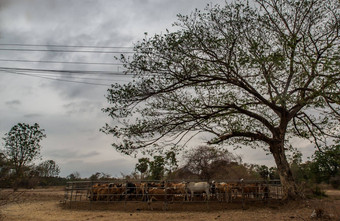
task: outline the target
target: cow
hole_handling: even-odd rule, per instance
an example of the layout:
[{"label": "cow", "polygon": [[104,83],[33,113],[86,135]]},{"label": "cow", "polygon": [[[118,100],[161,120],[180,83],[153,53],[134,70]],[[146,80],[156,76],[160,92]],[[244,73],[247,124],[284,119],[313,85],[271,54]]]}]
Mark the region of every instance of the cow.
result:
[{"label": "cow", "polygon": [[94,184],[89,191],[89,196],[88,196],[91,201],[95,201],[116,200],[122,199],[121,198],[126,191],[124,190],[127,189],[121,185],[123,184],[108,183],[104,183],[106,184]]},{"label": "cow", "polygon": [[222,183],[215,183],[215,188],[216,196],[217,200],[222,201],[231,202],[234,196],[234,198],[236,198],[237,192],[236,184],[230,183],[220,182]]},{"label": "cow", "polygon": [[163,205],[165,205],[165,209],[167,209],[167,204],[166,202],[172,199],[173,201],[174,194],[174,190],[171,188],[157,188],[153,187],[155,188],[149,188],[147,192],[148,196],[148,205],[151,210],[153,210],[152,203],[152,201],[163,201]]},{"label": "cow", "polygon": [[122,187],[122,184],[115,184],[111,183],[110,185],[109,183],[108,190],[108,198],[109,196],[108,200],[114,200],[112,201],[119,200],[120,200],[125,192],[125,188]]},{"label": "cow", "polygon": [[178,198],[176,197],[181,198],[182,198],[184,202],[185,201],[187,197],[186,185],[187,184],[183,182],[181,183],[168,183],[167,186],[168,188],[172,189],[174,194],[174,198],[172,199]]},{"label": "cow", "polygon": [[136,189],[137,189],[135,184],[131,182],[128,182],[121,184],[121,189],[123,190],[123,194],[125,194],[125,199],[133,198],[134,196],[134,198],[138,197],[136,195]]},{"label": "cow", "polygon": [[270,190],[268,185],[264,184],[263,183],[260,187],[260,194],[263,200],[265,200],[269,198]]},{"label": "cow", "polygon": [[255,198],[259,198],[261,195],[261,185],[257,183],[247,183],[249,184],[242,183],[238,183],[236,187],[234,188],[237,189],[241,194],[242,192],[242,197],[248,198],[252,197]]},{"label": "cow", "polygon": [[97,201],[98,199],[98,192],[101,187],[100,188],[100,184],[94,184],[88,192],[88,196],[91,202],[92,201]]},{"label": "cow", "polygon": [[195,193],[199,193],[201,194],[205,193],[207,197],[208,201],[210,198],[210,184],[207,182],[188,182],[186,186],[187,192],[190,192],[191,196],[190,200],[193,201],[194,195]]},{"label": "cow", "polygon": [[109,184],[94,184],[91,188],[89,192],[89,197],[91,201],[98,201],[105,200],[108,194],[108,188]]}]

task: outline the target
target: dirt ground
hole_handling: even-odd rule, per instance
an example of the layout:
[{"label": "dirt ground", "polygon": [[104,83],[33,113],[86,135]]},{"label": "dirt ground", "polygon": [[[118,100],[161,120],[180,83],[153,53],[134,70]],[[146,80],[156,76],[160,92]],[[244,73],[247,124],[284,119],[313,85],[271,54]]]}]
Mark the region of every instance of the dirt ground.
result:
[{"label": "dirt ground", "polygon": [[156,220],[154,221],[166,220],[251,220],[271,221],[278,220],[311,220],[310,217],[314,209],[320,209],[326,214],[323,219],[332,220],[340,220],[340,190],[330,190],[325,192],[329,197],[321,199],[311,199],[298,202],[285,203],[274,201],[266,203],[260,202],[248,202],[243,208],[241,203],[213,203],[185,204],[179,203],[173,204],[169,204],[167,211],[163,211],[163,203],[154,204],[154,210],[152,211],[148,208],[146,203],[112,203],[96,204],[90,205],[89,203],[83,204],[72,203],[71,205],[63,203],[64,193],[63,188],[50,188],[48,189],[20,190],[14,194],[11,190],[2,190],[0,200],[0,220],[10,221],[29,220],[35,221],[74,220],[93,220],[106,221],[117,220],[121,221],[130,220]]}]

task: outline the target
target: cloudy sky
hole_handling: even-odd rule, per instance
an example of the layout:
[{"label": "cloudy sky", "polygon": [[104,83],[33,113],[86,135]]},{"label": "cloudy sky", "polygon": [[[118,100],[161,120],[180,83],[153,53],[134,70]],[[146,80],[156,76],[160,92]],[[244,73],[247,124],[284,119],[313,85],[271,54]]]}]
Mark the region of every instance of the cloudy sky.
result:
[{"label": "cloudy sky", "polygon": [[[100,110],[108,105],[105,98],[106,91],[111,83],[124,83],[129,81],[129,77],[118,75],[123,69],[114,58],[118,52],[131,52],[133,44],[142,39],[146,31],[150,35],[163,32],[167,29],[172,29],[171,24],[177,20],[177,13],[188,14],[196,8],[203,9],[207,3],[224,4],[224,0],[74,0],[0,0],[0,138],[9,131],[11,127],[20,122],[32,124],[36,122],[46,131],[47,137],[42,143],[42,152],[43,160],[52,159],[61,167],[61,176],[66,176],[73,172],[78,171],[82,177],[87,177],[98,171],[118,176],[122,173],[129,174],[134,168],[137,159],[119,154],[110,146],[114,139],[100,132],[99,129],[111,120]],[[238,154],[242,155],[245,162],[272,165],[271,157],[261,152],[245,150],[238,150]],[[64,70],[60,74],[52,70]],[[301,146],[309,146],[307,142]]]}]

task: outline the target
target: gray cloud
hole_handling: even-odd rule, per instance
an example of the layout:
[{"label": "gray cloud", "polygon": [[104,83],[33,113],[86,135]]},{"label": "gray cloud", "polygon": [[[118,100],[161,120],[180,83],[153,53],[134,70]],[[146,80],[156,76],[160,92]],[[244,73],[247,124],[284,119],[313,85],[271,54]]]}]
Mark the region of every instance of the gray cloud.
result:
[{"label": "gray cloud", "polygon": [[16,108],[21,105],[21,101],[19,100],[13,100],[5,102],[6,105],[10,107],[8,108]]},{"label": "gray cloud", "polygon": [[44,116],[41,114],[26,114],[25,113],[24,118],[40,118]]},{"label": "gray cloud", "polygon": [[84,152],[83,152],[80,150],[60,149],[62,150],[52,151],[48,152],[48,155],[51,157],[58,159],[68,160],[73,159],[80,159],[89,157],[93,157],[99,155],[100,153],[96,151]]},{"label": "gray cloud", "polygon": [[19,105],[22,103],[18,100],[13,100],[11,101],[7,101],[6,104],[9,105]]},{"label": "gray cloud", "polygon": [[80,173],[81,177],[88,177],[93,174],[97,172],[103,172],[112,176],[116,177],[120,177],[121,173],[126,174],[130,174],[134,169],[135,161],[132,159],[116,159],[118,160],[113,160],[93,162],[87,162],[80,160],[70,161],[64,164],[61,168],[61,176],[66,176],[70,174],[71,173],[76,171]]},{"label": "gray cloud", "polygon": [[62,106],[64,107],[67,114],[72,115],[77,114],[92,113],[100,111],[100,108],[103,104],[99,102],[92,101],[79,101],[75,102],[71,102],[64,105]]}]

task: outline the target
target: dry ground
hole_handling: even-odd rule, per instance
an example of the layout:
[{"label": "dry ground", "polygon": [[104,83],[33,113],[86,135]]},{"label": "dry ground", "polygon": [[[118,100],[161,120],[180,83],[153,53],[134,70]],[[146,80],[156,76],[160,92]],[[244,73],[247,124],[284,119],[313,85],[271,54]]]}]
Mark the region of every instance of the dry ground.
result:
[{"label": "dry ground", "polygon": [[82,204],[78,203],[74,203],[70,205],[61,203],[65,192],[60,188],[50,188],[48,189],[20,190],[14,194],[9,190],[2,190],[0,201],[0,220],[13,221],[30,220],[34,221],[71,220],[93,220],[106,221],[117,220],[121,221],[128,220],[216,220],[259,220],[264,221],[268,220],[272,221],[277,220],[309,220],[313,210],[318,208],[322,209],[331,216],[331,220],[340,220],[340,190],[332,190],[325,192],[330,196],[326,198],[307,200],[282,204],[281,202],[257,203],[247,203],[243,210],[241,203],[230,204],[212,203],[208,204],[204,203],[196,204],[184,204],[178,203],[169,205],[168,211],[162,211],[162,203],[154,204],[154,211],[149,210],[146,203],[115,203],[111,204],[101,203],[89,205],[89,203]]}]

